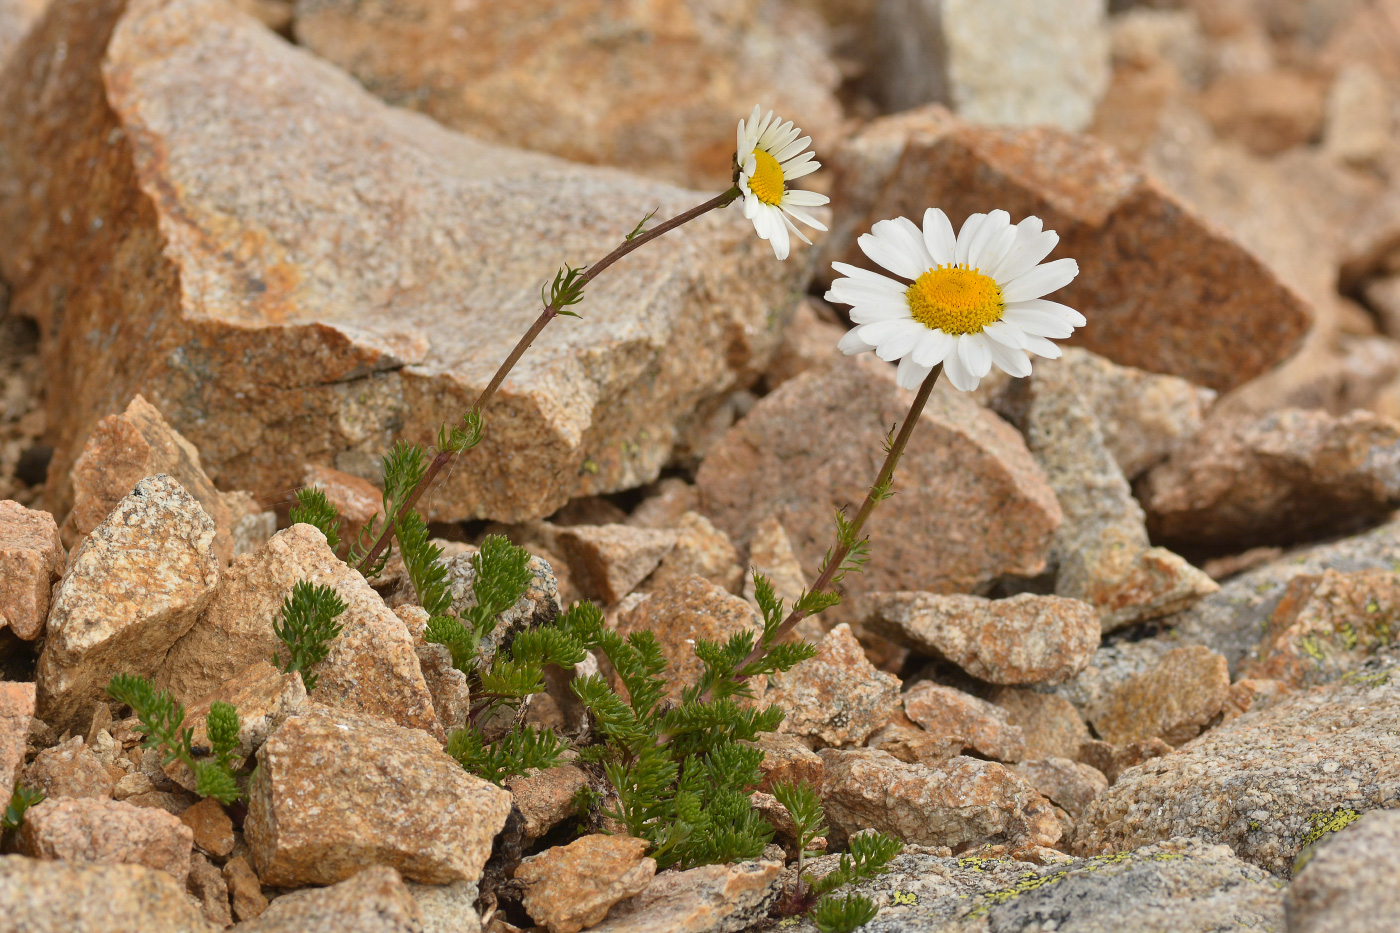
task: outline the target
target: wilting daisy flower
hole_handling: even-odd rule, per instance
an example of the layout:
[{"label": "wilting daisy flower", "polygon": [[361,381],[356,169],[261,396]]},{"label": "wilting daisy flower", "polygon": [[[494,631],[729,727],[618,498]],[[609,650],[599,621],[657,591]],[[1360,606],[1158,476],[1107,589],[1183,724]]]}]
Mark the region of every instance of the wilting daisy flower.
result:
[{"label": "wilting daisy flower", "polygon": [[789,231],[807,243],[812,242],[787,218],[792,217],[816,229],[826,231],[826,227],[801,208],[825,205],[829,200],[824,194],[788,188],[790,182],[815,171],[821,166],[807,148],[811,140],[789,121],[783,122],[770,111],[760,120],[760,110],[756,105],[748,121],[739,120],[735,160],[740,169],[738,186],[742,194],[745,217],[752,221],[759,237],[770,242],[778,259],[783,261],[789,254]]},{"label": "wilting daisy flower", "polygon": [[960,390],[975,390],[993,363],[1012,376],[1025,377],[1032,371],[1028,353],[1055,359],[1063,354],[1051,338],[1062,339],[1087,322],[1077,310],[1041,297],[1069,284],[1079,271],[1075,260],[1066,258],[1041,264],[1059,241],[1034,215],[1013,226],[1006,210],[970,216],[956,236],[946,214],[932,207],[925,212],[922,231],[906,217],[880,221],[857,242],[868,258],[906,281],[838,262],[832,267],[846,277],[837,279],[825,296],[828,301],[850,305],[854,327],[838,344],[847,355],[872,350],[884,361],[900,360],[896,379],[902,387],[915,390],[940,361],[951,383]]}]

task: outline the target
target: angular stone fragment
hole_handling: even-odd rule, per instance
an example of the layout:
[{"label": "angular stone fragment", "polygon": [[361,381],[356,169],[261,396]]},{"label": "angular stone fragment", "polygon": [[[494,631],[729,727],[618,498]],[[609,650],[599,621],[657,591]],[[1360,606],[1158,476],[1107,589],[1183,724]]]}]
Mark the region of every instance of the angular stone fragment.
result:
[{"label": "angular stone fragment", "polygon": [[524,886],[523,906],[533,919],[552,933],[574,933],[599,924],[614,904],[641,893],[648,886],[656,872],[656,861],[644,855],[650,846],[646,840],[633,837],[593,834],[584,836],[565,846],[558,846],[522,860],[514,875],[515,881]]},{"label": "angular stone fragment", "polygon": [[183,884],[189,871],[193,833],[177,817],[156,809],[135,807],[128,802],[87,798],[48,799],[28,810],[21,828],[20,845],[25,854],[44,859],[60,859],[71,862],[97,862],[115,864],[136,864],[164,871]]},{"label": "angular stone fragment", "polygon": [[447,885],[425,885],[407,882],[406,886],[419,908],[423,922],[422,933],[481,933],[482,927],[475,905],[479,895],[477,884],[464,881],[458,881]]},{"label": "angular stone fragment", "polygon": [[1014,382],[1000,407],[1024,428],[1030,450],[1044,469],[1065,516],[1053,542],[1056,594],[1086,601],[1096,609],[1104,632],[1181,610],[1219,588],[1213,579],[1166,549],[1151,547],[1142,510],[1108,448],[1087,400],[1080,395],[1073,369],[1058,361],[1047,361],[1030,379]]},{"label": "angular stone fragment", "polygon": [[113,796],[114,778],[80,736],[74,736],[68,742],[40,751],[24,772],[25,784],[44,793],[46,797],[86,797],[107,799]]},{"label": "angular stone fragment", "polygon": [[1154,540],[1189,542],[1196,547],[1238,550],[1258,545],[1285,545],[1346,531],[1385,518],[1400,502],[1400,424],[1363,410],[1337,417],[1322,411],[1286,409],[1259,416],[1237,415],[1212,419],[1201,432],[1145,477],[1140,491]]},{"label": "angular stone fragment", "polygon": [[1400,914],[1400,815],[1394,809],[1369,812],[1344,829],[1319,842],[1307,858],[1288,890],[1285,902],[1289,933],[1382,933]]},{"label": "angular stone fragment", "polygon": [[420,670],[430,694],[435,715],[444,734],[449,736],[455,731],[466,727],[470,712],[470,688],[466,675],[453,666],[450,649],[443,645],[435,644],[415,645]]},{"label": "angular stone fragment", "polygon": [[365,524],[383,509],[382,492],[365,479],[322,464],[309,464],[303,476],[303,485],[308,488],[318,489],[326,495],[328,500],[335,508],[339,518],[338,531],[341,543],[356,543]]},{"label": "angular stone fragment", "polygon": [[342,930],[366,933],[419,933],[424,929],[421,912],[398,871],[386,866],[372,866],[332,886],[321,888],[305,888],[279,897],[255,920],[240,927],[240,933],[300,933],[311,930]]},{"label": "angular stone fragment", "polygon": [[779,728],[781,732],[797,737],[818,747],[858,745],[887,720],[898,704],[900,681],[892,675],[877,669],[870,663],[848,625],[843,623],[830,631],[819,644],[816,656],[800,663],[788,671],[772,674],[767,701],[783,708],[787,715]]},{"label": "angular stone fragment", "polygon": [[1097,732],[1108,742],[1119,745],[1154,737],[1160,738],[1172,745],[1179,746],[1193,738],[1221,711],[1229,686],[1228,668],[1224,658],[1202,646],[1189,646],[1169,651],[1155,667],[1127,681],[1090,711],[1090,720]]},{"label": "angular stone fragment", "polygon": [[577,766],[565,764],[527,775],[514,777],[506,781],[506,788],[510,791],[513,805],[525,819],[523,834],[528,841],[542,837],[562,821],[574,815],[577,791],[589,785],[588,775]]},{"label": "angular stone fragment", "polygon": [[332,587],[348,607],[337,619],[344,629],[332,643],[328,655],[310,671],[318,677],[313,699],[328,706],[381,716],[405,726],[439,732],[434,710],[407,628],[357,572],[345,565],[331,552],[321,531],[301,523],[278,533],[258,552],[239,558],[228,570],[200,618],[170,651],[158,673],[156,684],[193,705],[238,675],[237,692],[258,693],[260,709],[285,711],[295,700],[284,680],[273,679],[266,667],[251,672],[248,666],[288,651],[274,632],[284,601],[299,581]]},{"label": "angular stone fragment", "polygon": [[[490,141],[548,152],[575,161],[620,166],[693,186],[721,188],[729,184],[735,122],[760,99],[822,141],[840,126],[840,108],[832,94],[838,82],[836,67],[827,59],[821,24],[783,5],[774,8],[752,0],[730,3],[669,1],[621,6],[596,0],[552,8],[548,17],[521,19],[514,8],[491,5],[478,9],[443,8],[422,0],[370,11],[343,0],[303,0],[297,5],[297,41],[345,69],[388,102],[421,110],[448,126]],[[743,74],[743,82],[720,77]]]},{"label": "angular stone fragment", "polygon": [[[757,637],[762,631],[762,624],[753,608],[741,599],[699,577],[689,576],[679,578],[662,586],[634,608],[620,612],[615,630],[624,637],[633,632],[647,630],[654,634],[668,663],[665,675],[669,681],[668,697],[678,702],[682,690],[696,681],[704,667],[693,651],[695,643],[700,638],[723,645],[734,634],[750,631]],[[755,695],[764,696],[765,680],[754,678]]]},{"label": "angular stone fragment", "polygon": [[268,906],[268,900],[262,893],[260,883],[256,875],[243,857],[234,855],[224,866],[222,872],[228,888],[233,914],[236,920],[245,921],[253,920],[262,914]]},{"label": "angular stone fragment", "polygon": [[248,789],[249,808],[245,832],[259,876],[265,883],[282,886],[336,883],[371,865],[391,865],[415,881],[439,884],[461,879],[476,881],[510,809],[510,794],[469,774],[427,734],[363,715],[313,708],[288,718],[258,752],[258,765]]},{"label": "angular stone fragment", "polygon": [[827,364],[841,353],[836,346],[847,330],[828,306],[818,305],[816,299],[808,297],[797,304],[790,321],[784,329],[782,340],[764,374],[764,382],[770,390],[807,370]]},{"label": "angular stone fragment", "polygon": [[675,531],[645,529],[619,524],[592,526],[574,526],[560,530],[557,538],[560,549],[569,566],[571,580],[582,594],[605,605],[612,605],[628,594],[655,569],[676,544],[678,536]]},{"label": "angular stone fragment", "polygon": [[0,799],[9,800],[24,764],[29,727],[35,710],[35,689],[33,684],[9,682],[0,682]]},{"label": "angular stone fragment", "polygon": [[[886,507],[868,527],[872,553],[880,557],[844,582],[849,593],[882,590],[969,591],[1005,574],[1033,576],[1044,569],[1050,535],[1061,519],[1058,505],[1015,430],[953,389],[936,389],[903,456],[895,483],[899,507]],[[760,401],[706,458],[697,476],[702,510],[737,542],[748,543],[760,521],[772,514],[780,519],[809,579],[815,579],[822,559],[833,539],[832,512],[839,507],[857,508],[877,472],[886,432],[906,415],[913,395],[895,386],[893,367],[867,355],[842,359],[788,381]]]},{"label": "angular stone fragment", "polygon": [[[218,490],[202,468],[199,451],[166,421],[159,410],[138,393],[121,414],[104,417],[91,431],[72,469],[72,502],[62,529],[69,547],[74,547],[100,524],[142,478],[161,473],[169,475],[194,497],[213,521],[215,527],[214,550],[224,566],[237,554],[234,539],[239,523],[260,511],[246,493],[225,493]],[[55,499],[61,507],[69,502],[64,499]],[[56,491],[61,496],[65,488],[60,483]]]},{"label": "angular stone fragment", "polygon": [[[567,260],[579,265],[603,255],[650,210],[668,218],[708,197],[629,175],[481,143],[376,100],[350,78],[218,0],[58,1],[8,73],[52,75],[47,96],[27,78],[0,88],[0,177],[14,180],[0,197],[0,278],[16,285],[12,310],[40,322],[45,358],[66,389],[51,395],[48,428],[57,446],[51,473],[62,482],[92,425],[140,392],[198,449],[205,469],[218,485],[278,498],[300,484],[308,461],[373,478],[381,455],[397,437],[424,441],[461,416],[538,312],[538,284]],[[804,288],[803,263],[774,264],[771,250],[735,210],[702,218],[622,263],[588,289],[588,325],[547,329],[503,385],[482,447],[447,471],[424,503],[434,519],[543,517],[576,496],[634,487],[656,478],[672,447],[681,418],[760,372],[778,339],[776,322]],[[700,159],[727,177],[736,114],[753,106],[747,88]],[[529,127],[566,126],[573,140],[579,124],[529,121]],[[688,127],[691,115],[673,110],[668,86],[665,108]],[[512,8],[487,13],[518,19]]]},{"label": "angular stone fragment", "polygon": [[211,798],[205,798],[182,813],[178,818],[193,832],[193,845],[213,856],[223,858],[232,852],[235,843],[232,821],[218,801]]},{"label": "angular stone fragment", "polygon": [[1303,301],[1271,273],[1255,255],[1204,221],[1102,144],[1048,128],[1017,129],[981,128],[961,123],[939,108],[926,108],[875,120],[832,154],[835,225],[823,244],[825,257],[867,265],[854,240],[878,219],[904,216],[920,220],[927,205],[939,205],[957,228],[973,213],[1005,208],[1015,221],[1033,213],[1061,237],[1055,256],[1076,257],[1081,273],[1054,299],[1092,314],[1092,325],[1075,334],[1074,342],[1121,364],[1176,375],[1221,392],[1265,372],[1297,350],[1311,321]]},{"label": "angular stone fragment", "polygon": [[[159,930],[163,933],[213,933],[211,928],[179,882],[166,872],[135,864],[102,864],[36,860],[17,855],[0,856],[0,912],[15,929],[33,933],[136,933]],[[89,892],[100,892],[100,896],[90,896]]]},{"label": "angular stone fragment", "polygon": [[1153,737],[1118,746],[1098,740],[1087,740],[1081,744],[1075,759],[1101,772],[1112,785],[1123,772],[1148,760],[1173,754],[1174,748],[1160,738]]},{"label": "angular stone fragment", "polygon": [[1010,723],[1007,713],[999,707],[951,687],[921,681],[910,688],[903,696],[903,710],[909,718],[935,736],[962,737],[965,748],[971,748],[981,755],[1004,761],[1021,761],[1025,756],[1025,739],[1023,731]]},{"label": "angular stone fragment", "polygon": [[695,487],[684,480],[676,477],[666,477],[649,487],[650,492],[626,520],[627,524],[638,527],[659,529],[672,528],[682,515],[695,509],[698,499]]},{"label": "angular stone fragment", "polygon": [[795,737],[782,733],[760,733],[755,743],[764,751],[764,759],[759,768],[764,778],[757,788],[760,792],[772,793],[773,785],[779,783],[806,783],[819,790],[822,784],[825,764],[821,758]]},{"label": "angular stone fragment", "polygon": [[1293,578],[1268,619],[1269,628],[1260,644],[1259,657],[1242,665],[1239,677],[1277,681],[1287,688],[1313,686],[1342,677],[1380,648],[1392,645],[1400,636],[1400,573],[1388,570],[1373,570],[1345,573],[1325,569],[1321,575],[1303,574]]},{"label": "angular stone fragment", "polygon": [[1347,683],[1335,682],[1289,698],[1270,708],[1216,728],[1169,756],[1149,760],[1119,776],[1116,783],[1091,805],[1076,829],[1075,848],[1086,853],[1118,851],[1183,834],[1228,845],[1244,860],[1279,874],[1286,873],[1303,847],[1350,818],[1347,813],[1386,807],[1400,776],[1400,668],[1380,666]]},{"label": "angular stone fragment", "polygon": [[961,754],[968,744],[967,739],[962,735],[949,732],[930,732],[921,728],[913,728],[892,723],[881,728],[867,738],[865,746],[887,752],[903,762],[935,767]]},{"label": "angular stone fragment", "polygon": [[[495,631],[482,639],[482,654],[488,661],[494,655],[495,645],[511,640],[520,630],[552,623],[561,609],[559,586],[550,563],[532,554],[527,566],[531,573],[531,578],[524,593],[517,602],[498,617]],[[452,598],[451,612],[459,616],[469,608],[477,605],[473,585],[476,575],[474,563],[476,548],[466,545],[460,553],[444,558],[449,592]]]},{"label": "angular stone fragment", "polygon": [[1109,787],[1109,783],[1102,773],[1090,765],[1064,758],[1047,758],[1027,761],[1014,765],[1013,769],[1053,803],[1063,808],[1077,820],[1092,801]]},{"label": "angular stone fragment", "polygon": [[1319,135],[1323,123],[1325,86],[1321,81],[1293,70],[1277,69],[1268,71],[1230,73],[1218,77],[1200,98],[1200,109],[1221,137],[1242,143],[1258,155],[1272,155],[1308,142]]},{"label": "angular stone fragment", "polygon": [[1081,743],[1089,739],[1089,731],[1075,707],[1065,698],[1024,688],[1000,688],[989,695],[989,700],[1006,711],[1009,722],[1022,730],[1025,740],[1025,755],[1028,760],[1056,757],[1065,758],[1076,758]]},{"label": "angular stone fragment", "polygon": [[1001,684],[1058,683],[1074,675],[1088,663],[1100,641],[1099,617],[1091,606],[1076,599],[1022,594],[1008,599],[990,600],[974,596],[919,593],[872,593],[864,597],[862,606],[868,614],[864,624],[879,634],[924,655],[949,661],[980,680]]},{"label": "angular stone fragment", "polygon": [[1060,837],[1060,827],[1049,804],[1025,781],[1003,765],[965,757],[955,758],[936,768],[902,762],[887,753],[872,749],[825,749],[820,752],[827,765],[823,793],[823,803],[833,842],[841,845],[850,834],[869,827],[892,833],[908,844],[952,847],[955,852],[991,842],[1024,845],[1053,845]]},{"label": "angular stone fragment", "polygon": [[613,907],[603,922],[591,929],[599,933],[739,933],[765,917],[768,909],[780,894],[779,884],[783,862],[758,860],[732,864],[703,866],[680,872],[667,872],[654,878],[645,890],[636,896]]},{"label": "angular stone fragment", "polygon": [[45,512],[27,509],[12,500],[0,500],[0,627],[7,626],[21,640],[32,641],[43,633],[49,610],[52,586],[63,573],[66,554],[52,516]]},{"label": "angular stone fragment", "polygon": [[95,702],[103,698],[110,677],[120,673],[147,676],[154,674],[170,648],[189,631],[211,597],[219,577],[219,560],[213,550],[215,526],[198,502],[168,475],[143,478],[74,553],[67,574],[56,589],[37,672],[39,718],[58,729],[84,726]]},{"label": "angular stone fragment", "polygon": [[190,871],[186,879],[186,890],[201,902],[204,917],[218,928],[224,928],[233,924],[227,886],[219,867],[215,866],[202,854],[196,852],[191,855]]},{"label": "angular stone fragment", "polygon": [[676,544],[663,558],[656,570],[646,582],[646,588],[654,588],[680,575],[694,575],[702,577],[730,592],[738,594],[743,588],[745,573],[738,561],[738,555],[728,536],[713,525],[705,516],[690,510],[680,517],[675,526],[677,533]]}]

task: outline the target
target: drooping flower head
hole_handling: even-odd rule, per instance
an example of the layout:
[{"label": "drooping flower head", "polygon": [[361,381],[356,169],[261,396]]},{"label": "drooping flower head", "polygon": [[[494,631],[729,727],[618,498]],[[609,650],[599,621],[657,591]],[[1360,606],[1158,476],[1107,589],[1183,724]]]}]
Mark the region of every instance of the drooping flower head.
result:
[{"label": "drooping flower head", "polygon": [[824,297],[831,302],[850,305],[854,327],[838,344],[847,355],[872,350],[884,361],[900,360],[896,379],[903,388],[916,389],[939,362],[952,385],[961,390],[974,391],[993,363],[1012,376],[1023,377],[1032,372],[1028,353],[1055,359],[1063,353],[1051,339],[1064,339],[1087,321],[1078,311],[1042,297],[1070,283],[1079,270],[1075,260],[1066,258],[1041,263],[1059,241],[1055,231],[1045,231],[1039,218],[1030,216],[1013,226],[1006,211],[971,215],[956,236],[946,214],[932,207],[925,212],[922,231],[906,217],[880,221],[857,242],[868,258],[907,282],[837,261],[832,267],[841,274]]},{"label": "drooping flower head", "polygon": [[790,248],[789,231],[805,242],[812,242],[790,221],[789,216],[823,232],[827,228],[801,208],[825,205],[830,200],[820,193],[789,188],[791,181],[816,171],[821,166],[807,147],[811,140],[789,121],[783,122],[770,111],[760,119],[760,110],[756,105],[750,118],[738,122],[735,161],[740,170],[738,186],[742,194],[745,217],[751,220],[759,237],[770,242],[778,259],[786,259]]}]

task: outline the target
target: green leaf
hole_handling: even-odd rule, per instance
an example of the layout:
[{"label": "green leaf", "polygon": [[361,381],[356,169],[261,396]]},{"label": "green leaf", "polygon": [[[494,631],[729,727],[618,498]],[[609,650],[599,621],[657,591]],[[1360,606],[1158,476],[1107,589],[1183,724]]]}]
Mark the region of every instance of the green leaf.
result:
[{"label": "green leaf", "polygon": [[22,825],[26,811],[44,800],[46,795],[40,789],[33,789],[17,784],[14,788],[12,795],[0,818],[0,829],[7,830],[18,830]]},{"label": "green leaf", "polygon": [[447,753],[461,764],[464,769],[498,785],[503,785],[508,778],[525,774],[531,769],[544,769],[553,767],[560,763],[565,744],[553,731],[530,726],[508,731],[498,742],[487,743],[480,732],[470,728],[454,731],[449,738]]},{"label": "green leaf", "polygon": [[579,302],[583,299],[583,288],[586,283],[585,274],[586,266],[575,268],[567,264],[556,273],[552,284],[541,288],[541,303],[554,309],[556,313],[571,316],[579,316],[575,313],[564,309]]},{"label": "green leaf", "polygon": [[878,913],[878,908],[869,897],[856,893],[850,893],[842,897],[827,896],[821,899],[812,909],[811,917],[818,930],[822,933],[849,933],[874,919]]},{"label": "green leaf", "polygon": [[323,533],[331,550],[335,551],[340,543],[338,534],[339,516],[335,507],[329,500],[323,490],[315,488],[303,488],[296,491],[297,504],[290,509],[290,521],[294,524],[303,523],[312,525]]},{"label": "green leaf", "polygon": [[314,689],[318,678],[308,671],[327,656],[331,643],[342,632],[342,625],[334,620],[348,607],[332,587],[303,580],[295,584],[292,593],[283,601],[278,620],[274,622],[274,633],[288,649],[288,658],[284,663],[278,654],[272,660],[285,673],[299,671],[308,693]]}]

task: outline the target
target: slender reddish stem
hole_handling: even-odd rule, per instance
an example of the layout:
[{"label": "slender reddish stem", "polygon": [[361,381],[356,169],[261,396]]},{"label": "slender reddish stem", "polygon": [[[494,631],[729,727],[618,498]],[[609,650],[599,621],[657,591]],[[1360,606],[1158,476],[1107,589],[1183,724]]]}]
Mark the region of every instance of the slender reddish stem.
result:
[{"label": "slender reddish stem", "polygon": [[[740,189],[732,187],[727,191],[656,226],[625,240],[602,259],[588,268],[581,277],[581,285],[586,285],[609,267],[631,252],[669,232],[713,210],[727,206],[740,196]],[[546,327],[560,313],[560,308],[552,302],[547,304],[528,330],[519,340],[473,403],[471,410],[481,414],[492,400],[507,376]],[[413,508],[438,475],[458,454],[444,450],[436,454],[421,479],[399,507],[400,514]],[[367,573],[387,548],[393,536],[396,516],[386,516],[384,529],[373,546],[359,564],[360,573]]]}]

